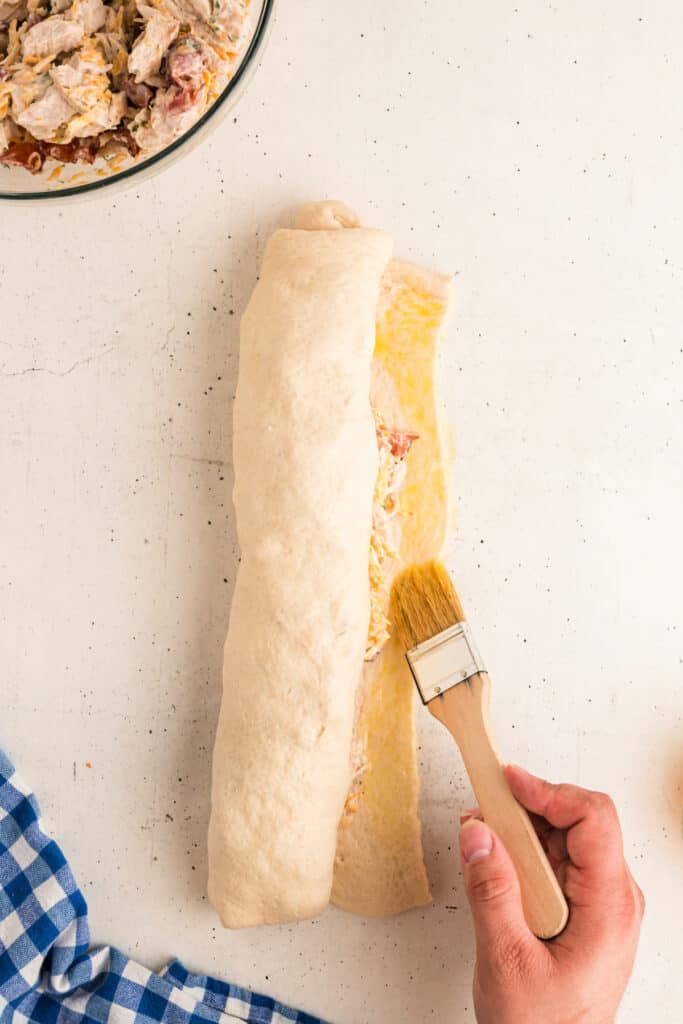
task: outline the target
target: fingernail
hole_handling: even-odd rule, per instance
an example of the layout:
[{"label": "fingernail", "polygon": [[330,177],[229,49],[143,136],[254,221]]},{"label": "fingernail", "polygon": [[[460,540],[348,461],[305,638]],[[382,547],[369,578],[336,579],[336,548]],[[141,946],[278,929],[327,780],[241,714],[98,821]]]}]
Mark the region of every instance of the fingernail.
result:
[{"label": "fingernail", "polygon": [[462,855],[465,862],[469,864],[475,863],[490,855],[493,848],[493,835],[487,825],[477,819],[472,818],[465,822],[461,829],[460,836],[460,843]]},{"label": "fingernail", "polygon": [[460,825],[462,825],[467,821],[471,819],[480,815],[480,812],[478,808],[473,808],[466,810],[460,814]]}]

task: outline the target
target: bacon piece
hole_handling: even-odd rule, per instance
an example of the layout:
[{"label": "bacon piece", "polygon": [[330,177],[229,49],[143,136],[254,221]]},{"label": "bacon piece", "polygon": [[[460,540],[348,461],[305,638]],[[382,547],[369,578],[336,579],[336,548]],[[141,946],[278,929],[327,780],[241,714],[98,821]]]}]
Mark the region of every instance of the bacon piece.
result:
[{"label": "bacon piece", "polygon": [[63,163],[72,163],[83,162],[91,165],[97,157],[100,147],[100,143],[98,137],[90,137],[86,138],[77,138],[66,144],[43,143],[41,147],[45,157]]},{"label": "bacon piece", "polygon": [[175,41],[170,48],[166,58],[166,72],[169,82],[178,86],[184,91],[197,92],[202,85],[206,62],[200,45],[192,36],[185,36]]},{"label": "bacon piece", "polygon": [[170,100],[167,108],[170,115],[179,115],[188,112],[198,105],[203,98],[203,92],[189,89],[179,89]]},{"label": "bacon piece", "polygon": [[419,435],[413,432],[397,429],[391,429],[381,425],[377,427],[378,439],[382,442],[386,442],[390,448],[392,456],[397,459],[401,460],[406,457],[414,441],[418,439]]},{"label": "bacon piece", "polygon": [[129,129],[125,127],[117,127],[112,133],[112,139],[125,145],[129,153],[132,157],[136,157],[140,153],[140,148]]},{"label": "bacon piece", "polygon": [[0,156],[0,163],[22,167],[34,174],[39,173],[43,167],[44,159],[40,144],[35,141],[28,141],[22,142],[14,141]]},{"label": "bacon piece", "polygon": [[[0,162],[23,167],[35,175],[40,172],[46,159],[51,159],[61,163],[80,163],[93,164],[101,150],[101,141],[97,136],[82,138],[77,138],[68,143],[55,143],[38,141],[32,139],[12,142],[6,151],[0,155]],[[113,134],[116,139],[124,143],[133,155],[137,155],[139,148],[126,129],[116,129]]]},{"label": "bacon piece", "polygon": [[154,90],[149,86],[143,83],[137,83],[132,75],[128,75],[125,80],[123,88],[130,102],[137,108],[145,108],[149,106],[154,96]]}]

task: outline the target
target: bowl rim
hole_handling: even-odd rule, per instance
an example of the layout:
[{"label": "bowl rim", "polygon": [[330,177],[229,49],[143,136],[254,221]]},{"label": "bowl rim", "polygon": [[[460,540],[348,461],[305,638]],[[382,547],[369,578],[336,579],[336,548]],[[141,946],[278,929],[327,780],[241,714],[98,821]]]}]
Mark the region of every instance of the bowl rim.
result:
[{"label": "bowl rim", "polygon": [[8,192],[0,189],[0,200],[18,201],[57,200],[75,196],[81,196],[101,190],[113,184],[119,184],[149,170],[175,153],[197,135],[211,119],[235,93],[257,56],[265,39],[276,0],[262,0],[260,14],[248,45],[234,74],[216,100],[188,130],[166,147],[142,161],[114,174],[94,181],[58,189],[22,192]]}]

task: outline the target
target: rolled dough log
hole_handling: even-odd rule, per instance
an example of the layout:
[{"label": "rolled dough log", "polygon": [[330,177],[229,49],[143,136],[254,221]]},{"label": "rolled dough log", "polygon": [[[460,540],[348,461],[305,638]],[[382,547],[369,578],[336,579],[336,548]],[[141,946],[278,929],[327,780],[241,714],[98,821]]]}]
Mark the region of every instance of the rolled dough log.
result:
[{"label": "rolled dough log", "polygon": [[414,727],[415,690],[398,646],[391,638],[379,656],[363,666],[369,619],[368,560],[377,459],[374,413],[386,426],[420,434],[405,461],[406,477],[400,500],[398,559],[386,568],[386,599],[392,572],[403,562],[438,556],[447,532],[449,515],[446,467],[435,392],[435,365],[450,294],[450,278],[389,260],[391,243],[385,234],[360,228],[356,214],[340,203],[312,203],[300,210],[295,231],[278,231],[267,246],[261,277],[242,322],[241,358],[234,426],[235,502],[242,553],[224,658],[224,692],[214,753],[209,852],[209,896],[227,927],[290,921],[319,914],[330,900],[360,915],[389,916],[430,900],[422,853]]},{"label": "rolled dough log", "polygon": [[337,829],[351,780],[350,753],[356,695],[362,670],[369,615],[368,557],[377,456],[374,423],[369,401],[371,363],[380,280],[390,258],[391,240],[384,233],[356,227],[344,230],[339,222],[327,230],[279,230],[267,245],[261,277],[242,320],[240,366],[234,418],[235,509],[242,556],[233,600],[224,661],[224,689],[213,759],[212,809],[209,833],[209,897],[225,926],[236,927],[288,921],[317,915],[326,907],[331,893]]}]

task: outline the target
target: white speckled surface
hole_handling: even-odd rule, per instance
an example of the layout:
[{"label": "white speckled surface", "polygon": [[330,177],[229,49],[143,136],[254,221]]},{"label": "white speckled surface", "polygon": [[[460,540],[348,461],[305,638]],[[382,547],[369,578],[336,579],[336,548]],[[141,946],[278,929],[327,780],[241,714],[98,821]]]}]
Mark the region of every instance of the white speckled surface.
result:
[{"label": "white speckled surface", "polygon": [[395,234],[397,254],[457,273],[457,309],[443,362],[443,392],[460,437],[455,487],[461,526],[450,560],[493,676],[496,729],[506,755],[552,777],[607,789],[620,805],[631,861],[650,902],[638,965],[620,1021],[676,1023],[683,1004],[683,842],[679,831],[683,796],[683,558],[679,532],[683,511],[683,230],[680,35],[683,17],[671,1],[557,5],[539,2],[327,4],[282,2],[265,63],[236,112],[204,146],[162,176],[120,196],[59,208],[2,206],[0,373],[0,660],[3,666],[0,741],[33,785],[89,896],[95,939],[112,941],[154,966],[177,954],[192,968],[257,987],[344,1024],[471,1021],[472,938],[456,859],[455,820],[469,796],[455,753],[432,719],[422,719],[425,838],[435,906],[390,922],[357,920],[334,911],[315,923],[241,934],[223,934],[204,898],[209,756],[219,697],[221,651],[236,560],[231,504],[230,423],[238,356],[237,316],[253,283],[265,237],[303,200],[336,194]]}]

